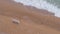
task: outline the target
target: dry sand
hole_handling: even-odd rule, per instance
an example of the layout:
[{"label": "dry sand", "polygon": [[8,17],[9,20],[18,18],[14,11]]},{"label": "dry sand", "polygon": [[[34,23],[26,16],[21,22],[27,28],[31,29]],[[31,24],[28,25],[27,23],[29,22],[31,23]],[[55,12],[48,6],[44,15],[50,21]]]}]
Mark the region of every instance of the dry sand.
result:
[{"label": "dry sand", "polygon": [[[14,2],[10,0],[0,0],[0,34],[60,34],[60,18],[55,17],[53,13],[47,12],[47,10],[44,10],[40,9],[40,10],[34,7],[30,8],[29,7],[22,5],[24,4]],[[19,20],[21,22],[18,24],[13,23],[12,19],[10,18],[15,18]],[[40,12],[39,13],[39,11],[40,11]],[[44,12],[41,12],[42,11]],[[48,14],[48,15],[47,16],[47,14]]]}]

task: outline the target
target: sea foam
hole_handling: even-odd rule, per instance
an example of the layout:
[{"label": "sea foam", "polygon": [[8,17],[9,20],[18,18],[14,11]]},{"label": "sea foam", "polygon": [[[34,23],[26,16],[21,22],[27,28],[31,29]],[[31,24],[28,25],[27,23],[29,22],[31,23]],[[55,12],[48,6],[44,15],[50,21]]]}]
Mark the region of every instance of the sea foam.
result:
[{"label": "sea foam", "polygon": [[23,3],[24,5],[33,6],[40,9],[45,9],[51,12],[55,13],[55,16],[60,17],[60,9],[56,6],[53,4],[46,2],[48,1],[42,0],[14,0],[14,1]]}]

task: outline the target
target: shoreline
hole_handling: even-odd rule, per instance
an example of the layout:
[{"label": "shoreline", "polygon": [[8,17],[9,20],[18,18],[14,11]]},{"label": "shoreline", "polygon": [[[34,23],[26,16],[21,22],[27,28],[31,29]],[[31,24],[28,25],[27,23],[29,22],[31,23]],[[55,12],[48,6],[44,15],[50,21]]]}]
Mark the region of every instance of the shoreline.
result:
[{"label": "shoreline", "polygon": [[[58,7],[54,5],[49,3],[46,1],[41,0],[40,2],[40,6],[38,2],[37,4],[38,1],[34,2],[34,0],[33,3],[30,3],[31,2],[33,1],[29,1],[27,2],[28,1],[24,2],[24,0],[20,1],[14,0],[17,2],[23,3],[25,5],[29,6],[33,6],[39,9],[44,9],[49,11],[50,12],[56,13],[55,14],[56,17],[60,17],[60,11],[59,13],[60,9],[58,8],[56,8]],[[42,4],[42,2],[43,2],[43,3]],[[29,2],[29,3],[28,3],[28,2]]]}]

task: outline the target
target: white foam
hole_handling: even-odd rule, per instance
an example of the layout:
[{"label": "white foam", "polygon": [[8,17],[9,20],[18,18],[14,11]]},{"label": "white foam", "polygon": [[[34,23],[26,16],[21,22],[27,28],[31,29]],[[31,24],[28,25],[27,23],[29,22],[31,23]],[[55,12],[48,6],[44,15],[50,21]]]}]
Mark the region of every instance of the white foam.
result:
[{"label": "white foam", "polygon": [[15,0],[16,2],[20,2],[24,4],[24,5],[28,5],[35,6],[37,8],[41,9],[45,9],[51,12],[55,13],[55,16],[60,17],[60,9],[58,8],[56,8],[58,7],[54,5],[47,2],[48,1],[40,0]]}]

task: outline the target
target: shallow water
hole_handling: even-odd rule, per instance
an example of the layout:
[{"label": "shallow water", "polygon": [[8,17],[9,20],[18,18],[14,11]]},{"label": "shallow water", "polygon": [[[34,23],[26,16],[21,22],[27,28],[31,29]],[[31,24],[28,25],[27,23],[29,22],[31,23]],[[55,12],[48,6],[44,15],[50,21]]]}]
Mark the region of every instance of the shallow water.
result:
[{"label": "shallow water", "polygon": [[[58,5],[57,4],[60,3],[60,0],[15,0],[16,2],[20,2],[24,4],[25,5],[30,5],[40,9],[45,9],[51,12],[55,13],[55,16],[60,17],[60,9]],[[57,3],[57,2],[58,2],[59,3]],[[57,8],[57,6],[58,6],[58,7]]]}]

